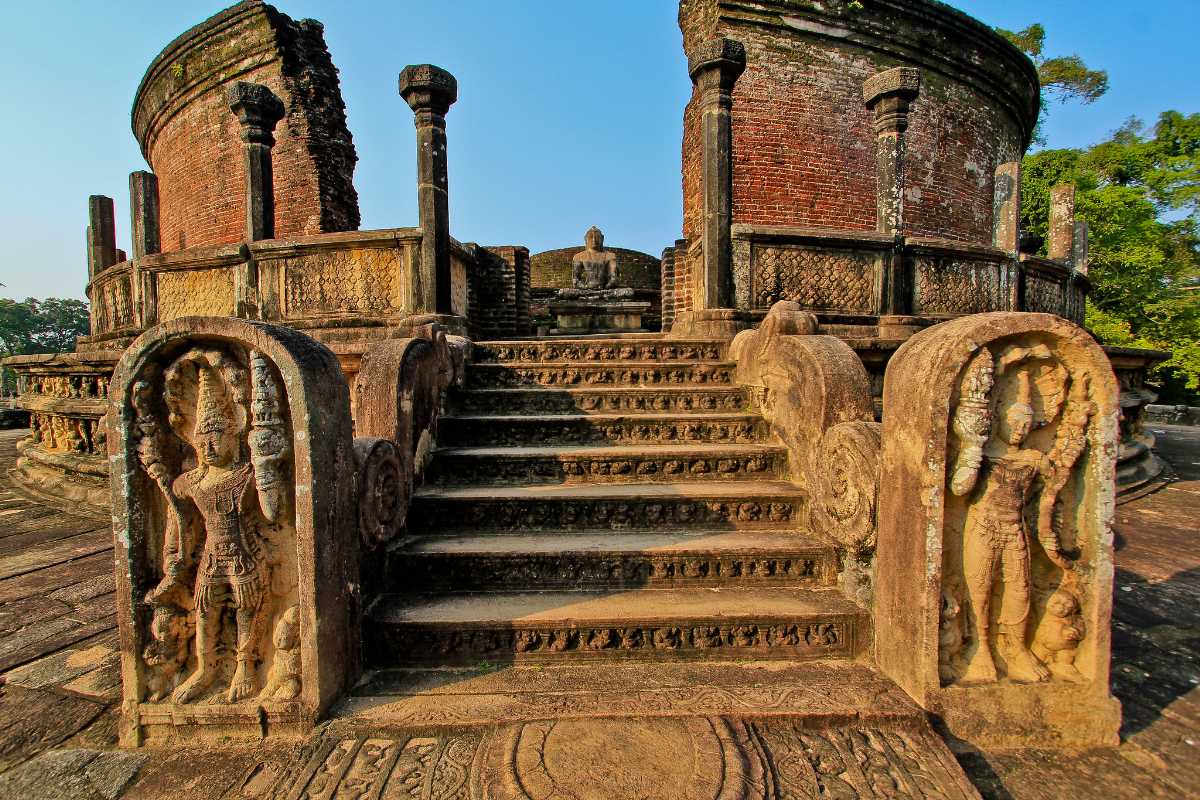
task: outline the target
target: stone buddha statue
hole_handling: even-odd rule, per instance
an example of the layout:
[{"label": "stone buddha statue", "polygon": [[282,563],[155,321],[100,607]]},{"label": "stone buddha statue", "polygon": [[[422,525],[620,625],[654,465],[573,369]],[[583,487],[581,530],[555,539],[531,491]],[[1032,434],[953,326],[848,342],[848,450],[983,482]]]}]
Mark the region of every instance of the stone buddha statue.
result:
[{"label": "stone buddha statue", "polygon": [[573,288],[584,290],[603,290],[617,288],[617,257],[614,252],[605,250],[603,233],[594,225],[585,233],[585,249],[574,256],[572,260],[572,268]]}]

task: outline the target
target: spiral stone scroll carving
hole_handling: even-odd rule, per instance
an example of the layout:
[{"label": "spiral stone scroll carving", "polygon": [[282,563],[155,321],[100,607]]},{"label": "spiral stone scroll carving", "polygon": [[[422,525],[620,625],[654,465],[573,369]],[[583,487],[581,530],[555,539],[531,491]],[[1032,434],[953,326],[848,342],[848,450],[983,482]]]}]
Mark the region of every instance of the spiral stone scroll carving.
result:
[{"label": "spiral stone scroll carving", "polygon": [[876,508],[879,479],[879,463],[881,444],[881,425],[875,422],[855,421],[838,424],[828,429],[822,436],[817,462],[823,466],[816,473],[811,519],[814,528],[847,547],[851,552],[860,555],[873,551],[876,543]]},{"label": "spiral stone scroll carving", "polygon": [[391,541],[405,523],[411,495],[412,456],[390,440],[376,437],[359,437],[354,440],[354,450],[358,465],[359,529],[363,543],[372,548]]}]

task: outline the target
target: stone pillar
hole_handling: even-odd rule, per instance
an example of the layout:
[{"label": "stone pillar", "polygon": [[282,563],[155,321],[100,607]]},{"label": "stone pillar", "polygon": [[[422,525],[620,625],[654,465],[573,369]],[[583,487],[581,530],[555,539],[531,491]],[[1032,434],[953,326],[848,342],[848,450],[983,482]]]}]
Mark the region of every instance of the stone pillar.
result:
[{"label": "stone pillar", "polygon": [[1077,220],[1074,224],[1072,244],[1072,253],[1071,258],[1074,269],[1079,273],[1087,275],[1089,266],[1089,229],[1087,221]]},{"label": "stone pillar", "polygon": [[993,220],[993,245],[997,248],[1005,251],[1015,258],[1019,250],[1021,190],[1020,186],[1021,174],[1021,163],[1017,161],[1001,164],[996,168],[994,180]]},{"label": "stone pillar", "polygon": [[1075,187],[1070,184],[1063,184],[1051,188],[1048,248],[1048,257],[1054,260],[1069,261],[1072,257],[1075,228]]},{"label": "stone pillar", "polygon": [[920,88],[920,70],[912,67],[897,67],[876,74],[863,83],[863,101],[875,114],[877,173],[877,231],[892,234],[903,232],[903,165],[905,150],[904,134],[908,126],[908,114],[911,103],[917,98]]},{"label": "stone pillar", "polygon": [[452,314],[452,299],[448,191],[448,171],[445,115],[457,98],[457,81],[449,72],[433,65],[407,65],[399,75],[399,93],[412,109],[417,133],[419,221],[422,232],[420,268],[414,276],[413,294],[417,307],[411,311],[415,314]]},{"label": "stone pillar", "polygon": [[699,94],[702,144],[702,165],[701,188],[703,198],[702,263],[696,292],[694,310],[732,308],[732,246],[731,235],[732,211],[732,89],[747,65],[745,49],[741,42],[726,38],[717,38],[701,44],[689,56],[689,74]]},{"label": "stone pillar", "polygon": [[105,269],[117,263],[117,253],[115,235],[115,222],[113,199],[102,195],[91,195],[89,201],[88,254],[89,280],[94,278]]},{"label": "stone pillar", "polygon": [[135,260],[161,251],[159,235],[159,202],[157,177],[150,171],[134,171],[129,177],[130,213],[131,218],[133,255]]},{"label": "stone pillar", "polygon": [[274,200],[271,152],[275,142],[273,134],[276,125],[285,115],[284,103],[269,88],[260,84],[239,81],[226,90],[226,99],[230,110],[237,116],[241,126],[241,138],[244,144],[246,221],[246,240],[253,241],[274,238]]}]

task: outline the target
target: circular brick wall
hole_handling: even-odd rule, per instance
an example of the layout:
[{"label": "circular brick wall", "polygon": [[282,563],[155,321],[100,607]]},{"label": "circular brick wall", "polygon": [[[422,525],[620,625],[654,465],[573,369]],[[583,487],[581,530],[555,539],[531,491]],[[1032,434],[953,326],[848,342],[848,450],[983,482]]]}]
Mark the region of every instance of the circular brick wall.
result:
[{"label": "circular brick wall", "polygon": [[238,122],[225,101],[225,87],[239,80],[265,84],[283,100],[288,113],[276,128],[273,161],[277,238],[358,229],[359,215],[352,177],[356,156],[346,122],[335,69],[325,47],[321,25],[313,20],[295,22],[267,4],[250,0],[227,9],[191,29],[169,44],[148,68],[135,97],[132,115],[133,132],[158,179],[160,203],[160,238],[163,251],[240,242],[245,230],[244,167]]},{"label": "circular brick wall", "polygon": [[[920,68],[923,88],[910,113],[906,164],[905,234],[977,243],[991,242],[993,175],[998,164],[1018,160],[1028,144],[1038,113],[1038,82],[1033,64],[1018,50],[981,23],[945,5],[927,0],[871,0],[855,5],[838,0],[818,4],[794,0],[748,0],[733,5],[710,0],[682,0],[679,19],[687,50],[719,35],[737,39],[746,46],[748,65],[733,91],[733,223],[739,224],[875,230],[876,199],[874,114],[863,105],[862,84],[871,74],[900,65]],[[701,231],[699,98],[694,94],[686,110],[683,161],[685,233],[693,241]]]}]

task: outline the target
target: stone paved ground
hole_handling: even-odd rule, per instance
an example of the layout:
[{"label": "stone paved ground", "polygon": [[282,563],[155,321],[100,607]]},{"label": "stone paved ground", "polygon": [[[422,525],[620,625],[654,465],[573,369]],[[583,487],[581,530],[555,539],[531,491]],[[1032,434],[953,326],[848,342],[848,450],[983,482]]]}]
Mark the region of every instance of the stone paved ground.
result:
[{"label": "stone paved ground", "polygon": [[[105,521],[70,515],[26,500],[0,484],[0,766],[0,797],[24,800],[176,797],[203,798],[274,796],[289,776],[326,758],[320,740],[291,745],[198,752],[116,751],[118,680],[110,533]],[[1114,688],[1126,711],[1121,747],[1078,752],[1026,750],[958,753],[958,759],[985,798],[1143,798],[1200,796],[1200,545],[1196,540],[1200,510],[1200,429],[1159,426],[1160,452],[1173,464],[1179,480],[1163,490],[1118,508],[1117,592],[1114,631]],[[22,431],[0,431],[0,473],[11,466]],[[333,782],[319,796],[360,796]],[[415,741],[414,754],[422,747],[450,749],[432,739]],[[417,757],[406,747],[394,763]],[[364,754],[376,744],[358,744]]]}]

